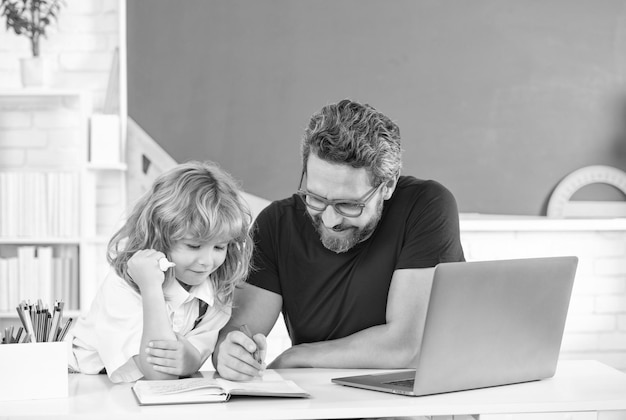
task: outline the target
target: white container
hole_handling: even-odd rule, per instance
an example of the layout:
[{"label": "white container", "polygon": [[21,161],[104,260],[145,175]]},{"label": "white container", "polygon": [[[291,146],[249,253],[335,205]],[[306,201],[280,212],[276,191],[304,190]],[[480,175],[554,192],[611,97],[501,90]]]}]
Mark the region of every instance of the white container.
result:
[{"label": "white container", "polygon": [[29,57],[20,59],[20,74],[23,87],[43,87],[46,83],[46,65],[43,57]]},{"label": "white container", "polygon": [[51,342],[50,343],[6,344],[0,345],[0,401],[45,399],[54,398],[68,398],[68,342]]},{"label": "white container", "polygon": [[91,163],[98,164],[119,164],[121,160],[121,139],[120,116],[112,114],[93,114],[90,118],[90,149],[89,154]]}]

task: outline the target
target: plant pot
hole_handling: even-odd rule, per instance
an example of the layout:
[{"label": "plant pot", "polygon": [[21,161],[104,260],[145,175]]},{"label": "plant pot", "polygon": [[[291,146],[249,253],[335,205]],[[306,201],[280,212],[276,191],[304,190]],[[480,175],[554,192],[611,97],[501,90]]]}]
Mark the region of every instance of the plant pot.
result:
[{"label": "plant pot", "polygon": [[40,87],[45,85],[46,74],[45,63],[43,57],[20,58],[20,72],[22,84],[25,87]]}]

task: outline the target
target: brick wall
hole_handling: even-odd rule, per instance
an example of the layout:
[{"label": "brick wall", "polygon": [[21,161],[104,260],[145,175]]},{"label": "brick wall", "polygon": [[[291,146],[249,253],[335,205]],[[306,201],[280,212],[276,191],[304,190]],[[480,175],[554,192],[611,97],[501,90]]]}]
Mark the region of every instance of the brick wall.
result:
[{"label": "brick wall", "polygon": [[[46,88],[84,92],[89,104],[79,103],[77,97],[0,97],[0,168],[13,169],[53,166],[78,166],[85,160],[87,151],[85,126],[80,126],[76,113],[102,110],[115,52],[120,42],[119,27],[119,16],[120,0],[66,0],[59,14],[58,21],[49,26],[47,38],[41,39],[41,55],[45,59],[50,73]],[[5,29],[5,22],[2,18],[0,28],[0,91],[15,91],[21,89],[19,70],[19,58],[30,56],[30,47],[27,39]],[[105,207],[113,200],[119,202],[119,193],[105,188],[108,183],[104,181],[104,194],[111,194],[111,199],[103,198],[102,202]],[[107,213],[99,209],[100,214]]]},{"label": "brick wall", "polygon": [[79,96],[65,97],[21,97],[0,95],[0,168],[7,169],[26,169],[36,167],[79,167],[86,158],[86,119],[81,110],[82,106]]},{"label": "brick wall", "polygon": [[496,222],[476,222],[468,221],[462,225],[462,239],[467,260],[477,260],[572,255],[578,256],[579,260],[561,351],[561,359],[595,359],[622,370],[626,370],[626,224],[624,220],[560,220],[538,219],[524,221]]},{"label": "brick wall", "polygon": [[[98,110],[103,107],[110,70],[113,60],[115,48],[119,45],[119,14],[120,0],[66,0],[66,5],[60,10],[58,22],[52,24],[48,30],[48,36],[41,41],[41,56],[45,58],[50,72],[48,87],[71,89],[83,89],[92,93],[94,110]],[[21,88],[19,72],[19,58],[30,56],[30,46],[26,37],[5,30],[5,21],[1,18],[0,31],[0,89]],[[63,120],[57,120],[59,124]]]}]

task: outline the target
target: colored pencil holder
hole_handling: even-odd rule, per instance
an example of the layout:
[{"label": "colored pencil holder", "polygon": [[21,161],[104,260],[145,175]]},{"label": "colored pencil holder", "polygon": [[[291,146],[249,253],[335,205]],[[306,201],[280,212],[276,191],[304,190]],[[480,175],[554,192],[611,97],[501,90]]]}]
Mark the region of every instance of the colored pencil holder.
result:
[{"label": "colored pencil holder", "polygon": [[64,398],[68,397],[68,342],[44,342],[40,343],[0,344],[0,401]]}]

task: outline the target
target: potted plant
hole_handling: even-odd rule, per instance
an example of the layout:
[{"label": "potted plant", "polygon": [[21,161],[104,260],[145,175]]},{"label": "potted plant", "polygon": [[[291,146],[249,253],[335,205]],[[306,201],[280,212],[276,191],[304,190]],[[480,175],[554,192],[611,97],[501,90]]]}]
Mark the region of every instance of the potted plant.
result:
[{"label": "potted plant", "polygon": [[56,20],[64,0],[0,0],[0,15],[5,17],[7,30],[12,29],[18,35],[23,35],[29,38],[31,47],[32,57],[20,59],[21,69],[22,83],[26,86],[42,85],[44,81],[44,63],[40,53],[40,40],[42,36],[46,38],[46,30],[51,23]]}]

